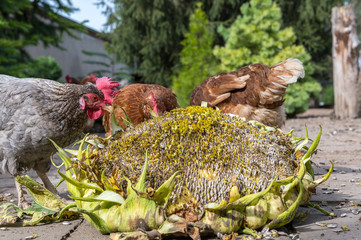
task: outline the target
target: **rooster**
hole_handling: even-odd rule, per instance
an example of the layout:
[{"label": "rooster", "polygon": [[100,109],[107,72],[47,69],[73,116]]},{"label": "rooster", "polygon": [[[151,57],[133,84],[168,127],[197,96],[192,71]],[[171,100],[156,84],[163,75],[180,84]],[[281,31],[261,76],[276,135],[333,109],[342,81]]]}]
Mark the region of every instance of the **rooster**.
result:
[{"label": "rooster", "polygon": [[[93,119],[97,119],[103,115],[105,106],[112,104],[114,92],[111,88],[120,85],[105,77],[97,80],[96,85],[92,84],[81,85],[69,84],[62,84],[54,81],[34,78],[27,78],[21,79],[4,75],[0,75],[0,110],[1,114],[0,119],[0,155],[1,169],[9,173],[15,177],[30,169],[34,169],[43,182],[45,187],[55,194],[57,192],[46,175],[50,167],[50,157],[55,150],[51,143],[47,138],[51,139],[61,146],[64,147],[75,141],[81,133],[88,118]],[[24,199],[23,193],[20,185],[15,181],[16,187],[18,194],[18,206],[24,209],[30,206]]]},{"label": "rooster", "polygon": [[[152,111],[158,115],[179,107],[176,99],[176,95],[170,90],[160,85],[146,84],[132,84],[119,90],[119,92],[115,95],[113,104],[114,108],[114,113],[117,124],[126,130],[126,126],[123,120],[126,118],[124,111],[125,111],[133,125],[136,125],[150,118]],[[103,125],[106,132],[106,136],[110,135],[112,131],[111,122],[111,113],[106,112],[103,118]]]},{"label": "rooster", "polygon": [[225,113],[231,113],[243,117],[247,120],[255,120],[266,125],[280,127],[284,124],[286,118],[285,109],[283,105],[285,92],[289,84],[295,83],[299,77],[303,78],[305,73],[302,63],[297,59],[288,59],[280,63],[270,67],[261,63],[246,66],[236,71],[229,73],[222,73],[216,76],[210,77],[194,89],[191,95],[190,105],[201,105],[202,101],[206,102],[211,106],[215,106]]}]

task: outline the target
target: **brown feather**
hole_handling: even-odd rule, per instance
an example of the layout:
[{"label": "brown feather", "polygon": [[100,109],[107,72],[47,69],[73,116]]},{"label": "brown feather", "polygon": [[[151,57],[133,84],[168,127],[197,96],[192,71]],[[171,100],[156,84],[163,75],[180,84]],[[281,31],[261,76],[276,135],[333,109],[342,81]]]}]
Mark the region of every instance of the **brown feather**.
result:
[{"label": "brown feather", "polygon": [[[145,108],[150,107],[150,95],[152,91],[157,104],[160,114],[171,110],[179,107],[178,102],[177,104],[176,96],[171,90],[159,85],[149,84],[131,84],[131,85],[124,87],[119,92],[114,98],[113,107],[114,105],[114,112],[117,123],[125,130],[126,127],[122,119],[126,117],[123,111],[120,107],[121,106],[125,111],[133,124],[136,125],[148,119],[151,116],[146,116],[145,112]],[[105,129],[107,137],[111,132],[111,115],[107,111],[103,118],[103,125]]]},{"label": "brown feather", "polygon": [[283,106],[285,93],[288,85],[297,81],[297,77],[304,77],[304,72],[302,64],[298,59],[289,59],[271,67],[261,63],[250,65],[229,73],[222,73],[216,76],[209,77],[194,90],[191,96],[190,105],[201,105],[202,101],[209,103],[209,105],[218,107],[222,112],[235,114],[246,118],[246,120],[256,120],[268,125],[281,127],[285,120],[285,111]]}]

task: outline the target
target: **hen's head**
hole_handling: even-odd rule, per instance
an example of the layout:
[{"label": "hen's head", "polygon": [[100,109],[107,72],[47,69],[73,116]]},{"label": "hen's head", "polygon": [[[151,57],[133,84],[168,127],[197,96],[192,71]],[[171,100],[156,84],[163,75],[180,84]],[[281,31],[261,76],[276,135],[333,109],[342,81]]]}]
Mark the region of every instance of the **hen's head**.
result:
[{"label": "hen's head", "polygon": [[163,99],[160,99],[156,91],[151,91],[148,96],[147,98],[146,96],[144,107],[145,116],[149,118],[151,116],[152,112],[156,114],[157,115],[159,115],[165,112],[166,110],[166,109],[162,100]]},{"label": "hen's head", "polygon": [[113,96],[118,93],[118,91],[114,91],[113,88],[119,86],[120,84],[115,81],[111,81],[110,82],[111,78],[103,77],[102,78],[98,78],[96,81],[96,87],[102,92],[103,96],[101,98],[98,94],[94,93],[88,93],[82,96],[79,101],[80,107],[82,110],[86,110],[87,114],[90,119],[96,119],[100,117],[104,114],[104,108],[109,105],[112,105],[113,101],[114,101]]},{"label": "hen's head", "polygon": [[90,74],[89,76],[85,76],[80,82],[81,85],[83,85],[89,82],[89,83],[96,84],[97,78],[94,74]]},{"label": "hen's head", "polygon": [[71,78],[69,74],[68,74],[64,77],[66,78],[66,82],[69,84],[79,84],[79,81],[76,79],[72,77]]},{"label": "hen's head", "polygon": [[96,119],[102,116],[104,113],[103,107],[107,106],[106,105],[105,102],[98,94],[92,93],[88,93],[83,96],[79,99],[80,108],[87,111],[87,114],[90,119]]}]

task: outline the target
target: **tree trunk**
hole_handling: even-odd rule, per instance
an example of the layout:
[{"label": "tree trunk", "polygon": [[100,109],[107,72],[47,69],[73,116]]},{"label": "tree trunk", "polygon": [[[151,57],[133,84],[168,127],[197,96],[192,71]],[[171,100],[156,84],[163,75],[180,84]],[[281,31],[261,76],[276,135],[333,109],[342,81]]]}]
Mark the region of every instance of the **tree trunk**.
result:
[{"label": "tree trunk", "polygon": [[361,79],[359,79],[359,66],[358,62],[359,54],[358,45],[359,47],[359,41],[357,36],[356,19],[353,5],[351,4],[341,7],[334,7],[332,10],[332,27],[333,47],[332,51],[333,59],[333,76],[334,88],[335,104],[334,109],[336,118],[341,119],[354,118],[361,117]]}]

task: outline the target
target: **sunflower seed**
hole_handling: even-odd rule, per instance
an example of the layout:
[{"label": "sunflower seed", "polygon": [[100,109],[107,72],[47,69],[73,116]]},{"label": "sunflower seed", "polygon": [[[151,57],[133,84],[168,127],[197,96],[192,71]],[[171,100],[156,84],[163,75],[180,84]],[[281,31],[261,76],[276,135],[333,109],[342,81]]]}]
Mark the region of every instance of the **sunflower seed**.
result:
[{"label": "sunflower seed", "polygon": [[35,239],[35,236],[29,236],[25,237],[25,240],[30,239]]},{"label": "sunflower seed", "polygon": [[292,234],[291,236],[290,234],[291,240],[299,240],[300,238],[299,234]]},{"label": "sunflower seed", "polygon": [[334,229],[333,231],[337,233],[340,233],[344,231],[341,229]]},{"label": "sunflower seed", "polygon": [[355,215],[357,215],[361,212],[357,209],[352,209],[351,212]]},{"label": "sunflower seed", "polygon": [[323,194],[333,194],[333,191],[331,190],[329,191],[323,191]]},{"label": "sunflower seed", "polygon": [[326,227],[331,228],[337,228],[338,226],[338,224],[332,223],[326,225],[328,226]]},{"label": "sunflower seed", "polygon": [[270,229],[267,227],[266,227],[262,229],[261,234],[264,235],[268,232],[269,232]]},{"label": "sunflower seed", "polygon": [[268,236],[264,236],[264,239],[273,240],[274,238],[273,239],[272,235]]},{"label": "sunflower seed", "polygon": [[65,221],[61,224],[66,225],[70,225],[71,223],[67,221]]},{"label": "sunflower seed", "polygon": [[315,224],[322,227],[326,226],[326,224],[325,223],[317,222]]},{"label": "sunflower seed", "polygon": [[340,214],[340,217],[346,217],[347,215],[347,213],[344,213]]},{"label": "sunflower seed", "polygon": [[287,233],[282,231],[278,231],[278,235],[281,236],[288,236],[288,234]]}]

